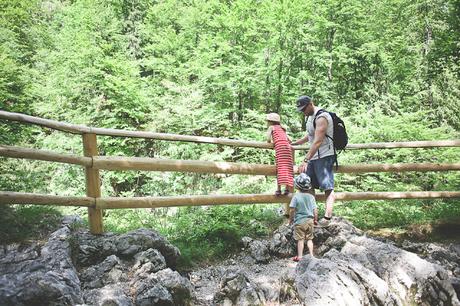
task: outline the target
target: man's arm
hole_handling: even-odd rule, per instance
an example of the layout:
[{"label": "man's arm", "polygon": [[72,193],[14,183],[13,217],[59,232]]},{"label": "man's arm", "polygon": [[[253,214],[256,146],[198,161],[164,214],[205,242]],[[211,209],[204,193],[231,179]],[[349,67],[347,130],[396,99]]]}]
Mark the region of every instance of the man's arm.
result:
[{"label": "man's arm", "polygon": [[316,207],[314,210],[314,224],[316,225],[318,222],[318,211]]},{"label": "man's arm", "polygon": [[321,117],[316,120],[316,125],[314,141],[309,150],[304,160],[299,167],[300,172],[305,172],[307,171],[308,163],[304,161],[306,160],[310,160],[317,152],[322,142],[326,136],[327,129],[328,123],[326,119],[327,118]]},{"label": "man's arm", "polygon": [[319,117],[321,118],[316,119],[316,125],[314,141],[311,146],[306,156],[306,159],[309,160],[316,154],[321,144],[326,136],[327,129],[328,125],[327,119],[323,117]]},{"label": "man's arm", "polygon": [[308,135],[306,135],[306,136],[298,140],[291,143],[291,145],[300,145],[306,143],[308,140]]}]

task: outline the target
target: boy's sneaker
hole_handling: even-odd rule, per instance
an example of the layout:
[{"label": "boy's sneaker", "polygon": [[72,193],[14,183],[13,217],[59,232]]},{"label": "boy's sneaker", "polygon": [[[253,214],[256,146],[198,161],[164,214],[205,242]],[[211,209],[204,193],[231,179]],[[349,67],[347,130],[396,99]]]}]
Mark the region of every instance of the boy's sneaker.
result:
[{"label": "boy's sneaker", "polygon": [[321,218],[318,222],[318,226],[321,227],[328,227],[330,224],[330,220],[323,218]]}]

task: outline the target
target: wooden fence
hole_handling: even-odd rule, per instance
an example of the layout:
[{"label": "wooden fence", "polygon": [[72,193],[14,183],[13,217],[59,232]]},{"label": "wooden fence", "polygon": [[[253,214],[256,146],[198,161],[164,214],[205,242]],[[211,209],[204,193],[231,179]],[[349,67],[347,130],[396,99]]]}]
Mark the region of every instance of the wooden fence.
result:
[{"label": "wooden fence", "polygon": [[[0,145],[0,156],[73,164],[85,167],[86,185],[86,197],[74,197],[0,191],[0,204],[26,204],[76,206],[88,207],[90,231],[95,234],[103,233],[102,209],[149,208],[181,206],[244,204],[271,203],[288,203],[291,196],[276,196],[269,194],[182,196],[166,197],[137,197],[127,198],[101,197],[99,170],[125,170],[170,171],[205,173],[245,174],[275,176],[276,172],[275,165],[270,165],[189,160],[179,160],[133,157],[98,156],[97,135],[104,136],[129,137],[174,141],[180,141],[266,149],[273,149],[273,144],[253,141],[195,136],[99,128],[76,125],[15,113],[0,111],[0,119],[8,120],[37,125],[56,130],[82,135],[84,156],[57,153],[48,151],[4,145]],[[336,172],[344,173],[393,172],[416,171],[460,171],[460,163],[402,163],[400,164],[359,164],[340,166]],[[460,191],[421,191],[417,192],[348,192],[336,193],[336,200],[373,200],[408,199],[460,198]],[[460,140],[444,140],[442,141],[424,141],[358,144],[351,144],[346,147],[351,150],[362,149],[424,148],[443,147],[460,147]],[[306,146],[295,146],[295,150],[306,150]],[[324,195],[317,195],[317,200],[324,200]]]}]

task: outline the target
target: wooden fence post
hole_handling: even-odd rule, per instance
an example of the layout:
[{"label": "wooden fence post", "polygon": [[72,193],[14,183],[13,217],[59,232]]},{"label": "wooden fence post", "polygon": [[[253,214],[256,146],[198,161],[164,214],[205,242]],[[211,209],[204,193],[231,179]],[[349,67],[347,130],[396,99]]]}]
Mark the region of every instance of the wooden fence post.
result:
[{"label": "wooden fence post", "polygon": [[[86,181],[86,193],[87,197],[100,198],[101,196],[99,169],[94,169],[91,165],[91,167],[85,167]],[[88,217],[90,228],[90,232],[93,234],[103,234],[103,226],[102,209],[100,209],[89,207],[88,210]],[[97,141],[96,134],[90,133],[83,133],[83,138],[84,156],[88,157],[97,156],[98,154]]]}]

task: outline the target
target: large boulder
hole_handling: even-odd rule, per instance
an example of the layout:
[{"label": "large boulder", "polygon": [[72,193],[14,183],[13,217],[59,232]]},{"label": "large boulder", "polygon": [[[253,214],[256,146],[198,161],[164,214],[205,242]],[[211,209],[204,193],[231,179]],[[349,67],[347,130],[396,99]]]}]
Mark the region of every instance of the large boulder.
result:
[{"label": "large boulder", "polygon": [[52,234],[47,242],[42,246],[36,244],[24,248],[19,245],[13,245],[5,248],[0,257],[0,305],[13,305],[17,306],[22,305],[75,305],[83,302],[79,278],[71,259],[71,230],[67,225]]},{"label": "large boulder", "polygon": [[108,285],[104,287],[99,289],[86,290],[84,293],[84,298],[85,302],[89,305],[114,306],[133,306],[132,300],[126,292],[127,290],[120,285]]},{"label": "large boulder", "polygon": [[317,252],[323,256],[319,259],[307,255],[300,261],[296,269],[295,280],[295,287],[302,302],[309,305],[318,305],[333,304],[340,299],[342,305],[404,305],[408,304],[429,305],[460,305],[451,280],[446,270],[438,265],[423,259],[413,253],[401,249],[392,244],[367,237],[360,231],[344,220],[338,218],[327,228],[317,229],[318,236],[314,237],[318,245]]},{"label": "large boulder", "polygon": [[236,269],[229,269],[221,279],[219,291],[215,294],[214,301],[217,305],[239,305],[243,306],[256,305],[266,305],[266,300],[263,289],[254,282],[246,275],[244,271]]},{"label": "large boulder", "polygon": [[139,253],[151,249],[156,249],[161,253],[169,267],[175,267],[177,260],[180,255],[179,250],[156,232],[156,231],[144,229],[139,229],[126,234],[118,235],[111,233],[96,236],[86,232],[82,232],[77,236],[78,256],[78,264],[82,266],[89,266],[100,262],[110,255],[116,255],[121,258],[127,259],[132,258]]},{"label": "large boulder", "polygon": [[153,273],[138,274],[136,278],[131,282],[130,287],[133,288],[133,293],[135,297],[135,305],[189,305],[192,298],[192,287],[190,281],[182,276],[177,272],[168,268],[152,274]]},{"label": "large boulder", "polygon": [[60,229],[53,233],[44,245],[34,244],[28,246],[11,245],[0,248],[0,306],[16,305],[76,305],[80,304],[105,306],[112,305],[124,306],[137,305],[189,305],[192,295],[192,287],[189,280],[171,269],[176,263],[180,251],[154,231],[142,229],[121,235],[110,234],[94,235],[85,230],[78,230],[74,223],[79,221],[75,218],[66,218]]}]

